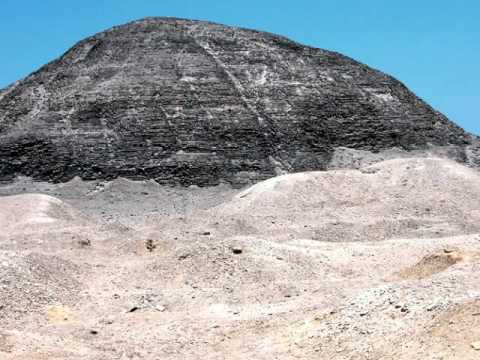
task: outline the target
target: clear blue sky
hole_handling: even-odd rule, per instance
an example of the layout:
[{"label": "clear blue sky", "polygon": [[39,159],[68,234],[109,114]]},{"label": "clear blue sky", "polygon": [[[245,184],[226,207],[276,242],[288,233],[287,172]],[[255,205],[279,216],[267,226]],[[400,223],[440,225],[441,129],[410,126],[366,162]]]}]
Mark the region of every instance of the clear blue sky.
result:
[{"label": "clear blue sky", "polygon": [[284,35],[303,43],[340,52],[397,77],[421,97],[466,129],[480,134],[480,117],[478,108],[480,103],[480,1],[476,0],[253,0],[89,0],[76,1],[55,0],[0,0],[0,88],[27,75],[45,63],[59,56],[76,42],[87,36],[121,23],[147,16],[171,16],[205,20],[268,31]]}]

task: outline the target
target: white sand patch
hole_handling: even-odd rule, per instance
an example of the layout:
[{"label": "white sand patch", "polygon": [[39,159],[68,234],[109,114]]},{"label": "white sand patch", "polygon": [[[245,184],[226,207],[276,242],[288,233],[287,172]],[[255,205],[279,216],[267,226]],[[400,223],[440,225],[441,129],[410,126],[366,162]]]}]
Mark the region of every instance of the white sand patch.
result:
[{"label": "white sand patch", "polygon": [[31,227],[53,224],[60,221],[74,218],[74,211],[60,200],[50,196],[42,194],[25,194],[5,197],[0,197],[0,227],[5,230],[18,231]]}]

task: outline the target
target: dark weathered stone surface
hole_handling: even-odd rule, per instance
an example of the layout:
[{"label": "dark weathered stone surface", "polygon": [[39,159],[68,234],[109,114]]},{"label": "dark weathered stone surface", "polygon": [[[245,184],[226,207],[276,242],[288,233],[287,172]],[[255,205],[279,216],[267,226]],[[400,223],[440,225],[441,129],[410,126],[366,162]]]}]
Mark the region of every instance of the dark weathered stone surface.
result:
[{"label": "dark weathered stone surface", "polygon": [[335,148],[342,147],[372,151],[396,148],[410,150],[436,146],[454,145],[468,159],[466,148],[475,139],[419,99],[395,79],[339,54],[304,46],[279,36],[250,30],[232,28],[210,23],[174,19],[150,18],[117,27],[81,41],[60,58],[0,93],[0,180],[8,180],[20,174],[43,180],[64,181],[79,176],[85,179],[125,177],[135,179],[152,178],[161,183],[211,185],[224,181],[237,185],[269,177],[280,171],[299,171],[326,168]]}]

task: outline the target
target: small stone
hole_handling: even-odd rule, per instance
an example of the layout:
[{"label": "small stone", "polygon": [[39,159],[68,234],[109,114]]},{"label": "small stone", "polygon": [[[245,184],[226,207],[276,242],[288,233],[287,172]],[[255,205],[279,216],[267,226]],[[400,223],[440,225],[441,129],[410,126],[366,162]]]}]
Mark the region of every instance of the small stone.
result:
[{"label": "small stone", "polygon": [[454,252],[454,250],[450,248],[444,248],[443,250],[445,254],[450,254]]},{"label": "small stone", "polygon": [[78,241],[78,244],[82,247],[90,247],[91,245],[91,240],[89,239],[82,239]]},{"label": "small stone", "polygon": [[152,239],[147,239],[145,243],[145,248],[146,246],[147,251],[152,252],[156,249],[157,245],[155,243]]},{"label": "small stone", "polygon": [[179,260],[184,260],[188,258],[189,256],[190,258],[190,254],[188,253],[184,254],[183,254],[178,257]]},{"label": "small stone", "polygon": [[234,254],[238,255],[243,253],[243,249],[239,247],[233,247],[232,250],[233,254]]},{"label": "small stone", "polygon": [[476,341],[476,342],[471,343],[471,346],[474,350],[479,351],[480,351],[480,341]]}]

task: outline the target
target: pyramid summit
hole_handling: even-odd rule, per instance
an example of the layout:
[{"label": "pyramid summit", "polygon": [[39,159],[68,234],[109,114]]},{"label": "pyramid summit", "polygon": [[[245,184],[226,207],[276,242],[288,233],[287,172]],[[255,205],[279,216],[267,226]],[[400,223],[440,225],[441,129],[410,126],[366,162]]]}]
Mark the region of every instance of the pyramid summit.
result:
[{"label": "pyramid summit", "polygon": [[[428,152],[432,149],[445,149],[444,153],[458,161],[476,165],[478,161],[475,151],[477,140],[420,99],[394,78],[335,52],[304,46],[281,36],[206,22],[171,18],[147,18],[110,29],[81,41],[56,60],[0,92],[0,181],[9,181],[19,175],[55,182],[67,181],[76,176],[86,179],[109,179],[120,177],[135,179],[153,179],[162,184],[208,186],[226,182],[236,186],[265,179],[280,173],[328,169],[341,149],[376,154],[391,150]],[[352,167],[354,163],[344,159],[343,167]]]}]

